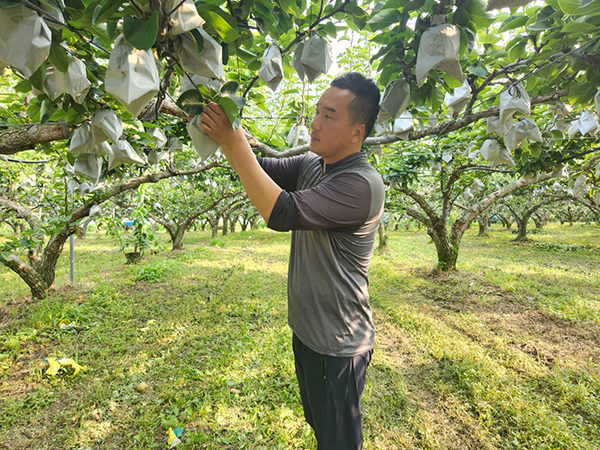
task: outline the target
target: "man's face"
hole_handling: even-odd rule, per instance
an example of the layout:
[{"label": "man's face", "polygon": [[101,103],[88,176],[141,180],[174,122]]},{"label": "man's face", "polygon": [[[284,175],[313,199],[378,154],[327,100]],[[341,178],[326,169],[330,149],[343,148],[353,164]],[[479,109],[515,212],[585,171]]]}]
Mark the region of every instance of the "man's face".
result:
[{"label": "man's face", "polygon": [[364,124],[357,124],[351,125],[349,115],[348,106],[355,96],[351,91],[330,86],[323,94],[317,102],[316,113],[311,125],[311,135],[310,150],[316,154],[324,158],[325,162],[330,164],[342,159],[349,154],[355,152],[357,143],[362,144],[362,130],[364,134]]}]

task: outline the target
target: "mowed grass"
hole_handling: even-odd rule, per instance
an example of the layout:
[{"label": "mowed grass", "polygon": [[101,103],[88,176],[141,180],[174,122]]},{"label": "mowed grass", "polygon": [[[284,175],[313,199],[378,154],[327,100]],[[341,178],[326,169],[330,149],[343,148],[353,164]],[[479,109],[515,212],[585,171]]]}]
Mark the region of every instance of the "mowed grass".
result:
[{"label": "mowed grass", "polygon": [[[58,265],[56,290],[46,301],[31,303],[25,284],[5,268],[0,273],[0,449],[130,449],[167,448],[168,428],[184,427],[179,449],[316,449],[316,441],[304,420],[294,372],[291,337],[286,318],[286,277],[290,235],[260,230],[211,239],[207,233],[190,233],[184,241],[186,250],[149,255],[138,265],[126,266],[124,257],[103,234],[90,233],[84,241],[76,241],[76,284],[69,286],[67,248]],[[531,235],[532,241],[518,245],[511,242],[514,235],[494,225],[488,238],[476,238],[476,227],[468,231],[460,251],[458,272],[434,275],[435,249],[424,231],[390,232],[389,248],[375,252],[371,269],[371,297],[378,333],[363,400],[365,449],[600,449],[600,228],[578,224],[570,226],[550,225],[545,233]],[[75,376],[62,372],[52,378],[46,375],[45,357],[70,357],[88,369]],[[63,331],[58,324],[65,318],[86,329]],[[141,381],[149,386],[141,393],[135,389]]]}]

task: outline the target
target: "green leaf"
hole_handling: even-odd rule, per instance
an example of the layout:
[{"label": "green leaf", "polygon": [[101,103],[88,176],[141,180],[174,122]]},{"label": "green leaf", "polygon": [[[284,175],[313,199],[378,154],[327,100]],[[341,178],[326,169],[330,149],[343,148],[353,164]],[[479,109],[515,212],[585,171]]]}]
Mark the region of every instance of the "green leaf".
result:
[{"label": "green leaf", "polygon": [[42,64],[29,78],[32,86],[38,90],[43,92],[44,88],[44,82],[46,70],[46,64]]},{"label": "green leaf", "polygon": [[49,121],[53,114],[56,108],[55,107],[52,100],[48,98],[47,98],[41,103],[40,114],[40,122],[41,124],[45,124]]},{"label": "green leaf", "polygon": [[124,17],[123,30],[125,38],[131,45],[140,50],[149,50],[156,40],[158,32],[158,13],[155,9],[149,18],[138,19],[131,16]]},{"label": "green leaf", "polygon": [[230,43],[236,40],[240,35],[235,19],[229,14],[219,8],[218,6],[209,4],[199,4],[197,8],[199,15],[220,35],[224,42]]},{"label": "green leaf", "polygon": [[204,46],[204,39],[202,35],[198,30],[199,29],[194,29],[190,31],[190,33],[196,45],[198,53],[202,53]]},{"label": "green leaf", "polygon": [[529,150],[530,150],[531,155],[536,159],[540,157],[542,152],[542,148],[540,144],[539,143],[535,143],[531,145]]},{"label": "green leaf", "polygon": [[468,24],[470,20],[470,16],[468,12],[465,8],[459,7],[455,12],[453,16],[453,20],[452,22],[457,25],[462,27],[466,27]]},{"label": "green leaf", "polygon": [[461,6],[466,9],[469,13],[470,19],[477,29],[486,28],[490,26],[495,20],[494,15],[486,11],[487,1],[485,2],[481,0],[466,0]]},{"label": "green leaf", "polygon": [[400,18],[400,14],[398,10],[392,9],[385,9],[380,11],[372,16],[367,20],[367,23],[370,27],[372,31],[378,31],[398,22],[399,22]]},{"label": "green leaf", "polygon": [[66,51],[58,42],[53,40],[51,44],[50,51],[48,57],[48,61],[58,70],[63,73],[66,73],[68,70],[70,61],[68,55]]},{"label": "green leaf", "polygon": [[515,45],[510,49],[509,54],[509,61],[514,62],[519,58],[524,56],[527,42],[520,42]]},{"label": "green leaf", "polygon": [[183,93],[179,98],[176,103],[182,110],[191,115],[197,115],[201,114],[204,110],[206,103],[205,99],[200,92],[196,89],[192,89]]},{"label": "green leaf", "polygon": [[124,4],[126,0],[103,0],[94,10],[92,18],[92,24],[100,23],[104,22],[120,9],[120,7]]},{"label": "green leaf", "polygon": [[16,86],[15,84],[14,90],[21,93],[29,93],[32,89],[32,85],[30,81],[28,80],[21,80]]},{"label": "green leaf", "polygon": [[590,102],[594,97],[597,91],[596,87],[590,83],[586,82],[581,82],[574,85],[569,91],[569,96],[568,94],[569,101],[572,105],[579,104],[586,104]]},{"label": "green leaf", "polygon": [[598,32],[598,26],[594,25],[590,23],[582,22],[569,22],[562,28],[562,32],[566,34],[579,33],[593,33]]},{"label": "green leaf", "polygon": [[582,5],[580,0],[558,0],[558,3],[561,10],[566,14],[574,16],[589,15],[593,15],[600,14],[600,2],[594,1],[591,2],[586,5]]},{"label": "green leaf", "polygon": [[235,103],[231,98],[227,97],[221,97],[217,102],[220,107],[224,110],[235,129],[235,123],[239,113],[239,109]]},{"label": "green leaf", "polygon": [[235,95],[236,95],[237,91],[239,88],[239,83],[235,81],[230,81],[228,82],[227,82],[222,86],[220,90],[222,94]]},{"label": "green leaf", "polygon": [[500,27],[498,31],[500,33],[517,28],[524,26],[527,22],[529,18],[528,16],[511,16],[504,21]]},{"label": "green leaf", "polygon": [[118,24],[117,22],[110,22],[108,23],[107,24],[107,30],[109,38],[111,42],[114,41],[115,38],[117,34],[117,30]]},{"label": "green leaf", "polygon": [[477,76],[482,78],[486,78],[489,74],[489,73],[485,67],[481,62],[482,61],[478,61],[476,64],[467,68],[467,72],[471,73]]},{"label": "green leaf", "polygon": [[297,5],[295,0],[280,0],[279,5],[283,11],[289,13],[287,14],[296,15],[299,13]]},{"label": "green leaf", "polygon": [[439,109],[442,103],[444,98],[444,95],[443,90],[437,87],[434,87],[431,92],[430,95],[430,99],[431,109],[434,113],[435,112]]}]

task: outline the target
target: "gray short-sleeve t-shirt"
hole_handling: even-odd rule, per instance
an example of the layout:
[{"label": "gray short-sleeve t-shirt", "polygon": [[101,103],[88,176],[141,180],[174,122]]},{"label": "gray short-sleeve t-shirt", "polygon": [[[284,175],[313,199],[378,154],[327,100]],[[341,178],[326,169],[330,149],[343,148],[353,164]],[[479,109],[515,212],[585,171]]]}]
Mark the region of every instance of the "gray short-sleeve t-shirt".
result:
[{"label": "gray short-sleeve t-shirt", "polygon": [[280,194],[269,220],[269,228],[282,231],[293,230],[288,277],[288,322],[293,331],[303,343],[316,352],[327,355],[345,357],[358,355],[373,348],[375,333],[368,293],[368,269],[372,254],[379,220],[383,211],[385,191],[381,177],[368,162],[365,153],[361,151],[323,169],[323,159],[312,153],[281,160],[258,158],[262,167],[284,191]]}]

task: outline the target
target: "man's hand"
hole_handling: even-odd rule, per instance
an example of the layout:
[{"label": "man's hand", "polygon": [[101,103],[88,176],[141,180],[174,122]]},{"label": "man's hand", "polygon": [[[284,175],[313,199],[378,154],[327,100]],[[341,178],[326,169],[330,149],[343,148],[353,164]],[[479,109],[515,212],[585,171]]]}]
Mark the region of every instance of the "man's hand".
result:
[{"label": "man's hand", "polygon": [[244,142],[245,139],[241,125],[238,130],[234,130],[227,115],[224,111],[218,104],[211,102],[200,116],[201,122],[199,126],[201,130],[208,135],[222,146],[230,148],[232,143],[241,138]]}]

